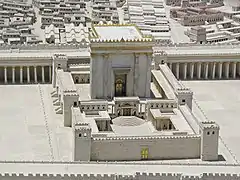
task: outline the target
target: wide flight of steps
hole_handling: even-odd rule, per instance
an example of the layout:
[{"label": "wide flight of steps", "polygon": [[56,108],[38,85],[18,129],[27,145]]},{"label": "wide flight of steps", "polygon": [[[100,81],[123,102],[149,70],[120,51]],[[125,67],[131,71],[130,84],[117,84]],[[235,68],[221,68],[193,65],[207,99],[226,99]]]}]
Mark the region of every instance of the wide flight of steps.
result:
[{"label": "wide flight of steps", "polygon": [[137,117],[133,116],[122,116],[118,117],[114,119],[113,120],[113,124],[119,126],[137,126],[141,125],[145,123],[145,121]]}]

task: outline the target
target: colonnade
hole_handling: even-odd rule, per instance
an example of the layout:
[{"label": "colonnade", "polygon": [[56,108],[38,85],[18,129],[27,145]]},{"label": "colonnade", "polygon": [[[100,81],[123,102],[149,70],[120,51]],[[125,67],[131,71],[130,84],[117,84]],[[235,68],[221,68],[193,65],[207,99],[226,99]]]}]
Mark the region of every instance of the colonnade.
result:
[{"label": "colonnade", "polygon": [[174,62],[172,63],[167,63],[169,67],[170,68],[177,79],[187,80],[192,79],[235,79],[240,77],[240,62],[182,62]]},{"label": "colonnade", "polygon": [[0,83],[10,84],[21,83],[19,84],[32,83],[47,83],[51,82],[52,76],[52,67],[50,66],[3,66],[5,67],[0,67]]}]

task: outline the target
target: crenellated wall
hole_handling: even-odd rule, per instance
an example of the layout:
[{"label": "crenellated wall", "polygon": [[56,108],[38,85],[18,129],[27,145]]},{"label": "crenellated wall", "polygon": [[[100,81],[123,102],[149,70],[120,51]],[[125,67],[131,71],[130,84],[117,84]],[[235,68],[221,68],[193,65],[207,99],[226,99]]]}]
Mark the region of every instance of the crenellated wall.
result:
[{"label": "crenellated wall", "polygon": [[50,173],[42,174],[30,174],[32,173],[26,174],[4,173],[0,174],[0,179],[3,180],[240,180],[240,176],[239,174],[235,174],[213,173],[204,173],[197,175],[187,175],[179,173],[158,173],[140,172],[136,172],[130,175],[122,175],[125,173],[119,174],[54,174]]},{"label": "crenellated wall", "polygon": [[141,137],[119,137],[97,138],[92,138],[92,147],[91,152],[92,150],[91,160],[117,161],[126,160],[142,160],[141,153],[142,148],[148,148],[148,159],[175,159],[200,158],[200,142],[201,144],[200,136],[196,135],[190,136],[174,136],[159,136],[153,137],[155,136]]}]

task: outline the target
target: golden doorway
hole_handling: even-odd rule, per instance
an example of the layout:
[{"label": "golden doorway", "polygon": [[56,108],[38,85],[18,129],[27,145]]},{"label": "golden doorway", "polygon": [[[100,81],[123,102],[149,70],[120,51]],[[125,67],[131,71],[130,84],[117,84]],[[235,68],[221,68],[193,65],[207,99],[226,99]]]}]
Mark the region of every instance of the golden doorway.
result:
[{"label": "golden doorway", "polygon": [[126,96],[126,75],[116,75],[115,78],[115,95],[116,97],[121,96]]}]

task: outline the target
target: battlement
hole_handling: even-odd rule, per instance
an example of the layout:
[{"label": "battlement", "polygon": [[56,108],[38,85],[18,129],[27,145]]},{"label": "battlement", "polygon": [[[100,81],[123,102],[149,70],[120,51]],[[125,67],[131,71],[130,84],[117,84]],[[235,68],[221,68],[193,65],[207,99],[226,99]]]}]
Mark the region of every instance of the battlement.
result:
[{"label": "battlement", "polygon": [[188,176],[189,175],[183,175],[181,178],[181,180],[194,180],[192,179],[196,180],[200,180],[202,178],[200,176],[196,176],[192,175]]},{"label": "battlement", "polygon": [[74,125],[77,126],[89,126],[89,124],[87,123],[82,122],[78,122]]},{"label": "battlement", "polygon": [[[236,46],[240,47],[240,46],[239,42],[234,42],[221,44],[217,43],[211,43],[209,42],[201,44],[200,42],[192,43],[179,43],[165,42],[162,42],[154,44],[159,47],[193,47],[191,46],[206,47],[215,48],[230,46]],[[156,51],[156,53],[161,53],[162,50],[158,50],[160,51]]]},{"label": "battlement", "polygon": [[95,173],[89,174],[56,174],[48,173],[50,174],[44,173],[43,174],[37,173],[30,173],[26,174],[20,173],[2,173],[0,174],[0,178],[8,178],[14,180],[18,178],[25,178],[33,180],[36,178],[37,179],[53,179],[51,180],[58,179],[75,179],[82,180],[93,179],[106,180],[123,179],[127,179],[131,180],[136,179],[141,177],[144,178],[148,177],[149,178],[171,178],[185,180],[202,180],[206,178],[208,179],[225,180],[239,179],[240,178],[240,174],[220,173],[205,173],[198,175],[184,175],[180,173],[160,173],[140,172],[136,172],[136,173],[128,175],[120,174],[93,174]]},{"label": "battlement", "polygon": [[210,178],[209,179],[213,178],[211,179],[216,179],[220,178],[225,180],[232,179],[238,179],[240,178],[240,174],[236,174],[224,173],[204,173],[201,175],[203,179],[206,177]]},{"label": "battlement", "polygon": [[31,178],[35,177],[36,178],[57,178],[55,179],[63,178],[63,179],[67,178],[82,179],[87,179],[85,178],[92,179],[101,179],[99,178],[108,179],[114,179],[116,175],[112,174],[31,174],[13,173],[2,173],[0,174],[0,178],[3,177],[13,177],[11,178],[18,177],[22,177],[26,178],[26,177],[31,179]]},{"label": "battlement", "polygon": [[75,126],[75,130],[88,131],[90,130],[91,132],[91,129],[87,123],[86,124],[76,125]]},{"label": "battlement", "polygon": [[126,43],[130,43],[143,42],[153,42],[152,39],[148,38],[136,39],[127,39],[121,38],[123,39],[91,39],[91,43],[124,43],[122,42]]},{"label": "battlement", "polygon": [[65,43],[67,44],[18,44],[12,45],[4,44],[0,44],[0,50],[13,50],[13,51],[17,49],[20,50],[41,50],[58,49],[74,49],[85,48],[89,47],[89,43],[84,43],[70,44]]},{"label": "battlement", "polygon": [[174,100],[164,100],[150,99],[151,100],[147,100],[147,103],[148,107],[153,109],[160,108],[177,108],[177,102]]},{"label": "battlement", "polygon": [[155,173],[141,172],[136,172],[136,174],[134,175],[139,176],[145,176],[150,178],[153,177],[176,177],[180,178],[182,174],[178,173]]},{"label": "battlement", "polygon": [[219,129],[219,125],[218,125],[213,121],[203,121],[205,122],[201,122],[201,124],[200,124],[202,129]]},{"label": "battlement", "polygon": [[200,137],[200,135],[173,135],[171,136],[123,136],[107,137],[95,137],[92,139],[96,141],[100,141],[109,140],[116,141],[120,140],[118,141],[134,140],[146,140],[163,139],[199,139]]}]

